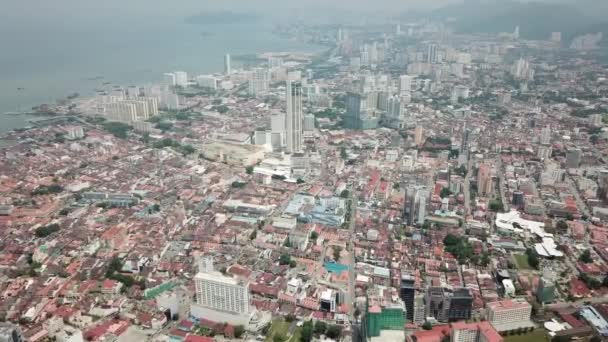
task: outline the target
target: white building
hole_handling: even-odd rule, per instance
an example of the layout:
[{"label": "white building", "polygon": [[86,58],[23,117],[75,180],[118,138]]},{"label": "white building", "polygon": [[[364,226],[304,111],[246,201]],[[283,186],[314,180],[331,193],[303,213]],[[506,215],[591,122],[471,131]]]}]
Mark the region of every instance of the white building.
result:
[{"label": "white building", "polygon": [[249,301],[249,283],[241,281],[231,277],[224,276],[219,272],[212,270],[206,270],[206,272],[200,272],[195,276],[196,300],[197,304],[210,309],[239,314],[245,314],[250,312]]},{"label": "white building", "polygon": [[120,122],[129,123],[134,121],[138,121],[137,110],[136,105],[122,101],[120,102],[110,103],[105,105],[105,112],[107,116],[109,121],[116,121]]},{"label": "white building", "polygon": [[213,90],[217,90],[218,86],[218,79],[212,75],[201,75],[196,77],[196,81],[198,86],[202,88],[212,89]]},{"label": "white building", "polygon": [[175,87],[176,83],[176,75],[173,73],[166,73],[164,74],[163,75],[163,90],[169,89],[170,88]]},{"label": "white building", "polygon": [[399,94],[403,94],[411,92],[411,90],[412,78],[408,75],[401,75],[399,79]]},{"label": "white building", "polygon": [[248,81],[249,91],[250,96],[256,96],[267,93],[269,89],[270,77],[270,73],[268,69],[262,68],[255,68],[251,73]]},{"label": "white building", "polygon": [[174,73],[176,81],[176,86],[179,86],[185,88],[188,86],[188,76],[186,72],[182,71],[176,71]]},{"label": "white building", "polygon": [[224,57],[224,74],[226,75],[230,75],[231,73],[231,59],[230,54],[226,54]]},{"label": "white building", "polygon": [[530,320],[532,306],[524,299],[514,300],[506,300],[488,303],[487,306],[488,320],[497,331],[499,332],[515,330],[519,328],[523,328],[534,327],[534,324]]}]

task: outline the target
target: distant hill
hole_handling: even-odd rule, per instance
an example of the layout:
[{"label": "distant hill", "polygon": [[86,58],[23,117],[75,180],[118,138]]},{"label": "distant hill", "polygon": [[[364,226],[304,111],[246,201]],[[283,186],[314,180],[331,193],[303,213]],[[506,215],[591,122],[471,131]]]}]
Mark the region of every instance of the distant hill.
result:
[{"label": "distant hill", "polygon": [[[520,37],[527,39],[547,39],[552,32],[562,32],[563,41],[569,43],[574,36],[581,34],[600,31],[608,34],[608,22],[606,18],[596,16],[592,17],[579,10],[578,2],[576,7],[563,3],[530,2],[526,3],[511,1],[494,1],[470,0],[463,3],[450,5],[437,10],[432,13],[433,17],[453,20],[453,27],[457,32],[468,33],[479,32],[488,33],[513,32],[516,26],[520,26]],[[594,0],[584,0],[589,3]]]},{"label": "distant hill", "polygon": [[186,22],[191,24],[204,25],[227,24],[250,22],[258,21],[258,16],[253,14],[247,13],[240,13],[228,11],[220,11],[218,12],[207,12],[201,13],[197,15],[191,16],[186,18]]}]

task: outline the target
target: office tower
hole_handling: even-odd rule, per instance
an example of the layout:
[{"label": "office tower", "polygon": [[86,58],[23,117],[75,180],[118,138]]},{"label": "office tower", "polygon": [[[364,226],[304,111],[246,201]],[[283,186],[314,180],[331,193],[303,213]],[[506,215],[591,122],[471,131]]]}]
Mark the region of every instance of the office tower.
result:
[{"label": "office tower", "polygon": [[437,63],[438,61],[437,45],[435,44],[430,44],[428,45],[427,56],[427,63],[432,64]]},{"label": "office tower", "polygon": [[287,109],[285,119],[286,128],[285,128],[287,143],[286,142],[287,152],[292,153],[302,152],[302,122],[303,118],[302,107],[302,86],[299,81],[287,80],[286,95]]},{"label": "office tower", "polygon": [[512,197],[512,205],[515,207],[519,208],[523,208],[525,204],[524,193],[520,191],[514,191]]},{"label": "office tower", "polygon": [[249,94],[252,96],[256,96],[267,93],[269,89],[270,77],[270,73],[268,69],[262,68],[256,68],[250,73],[248,88],[249,86]]},{"label": "office tower", "polygon": [[416,145],[421,147],[424,142],[424,130],[422,126],[416,126],[415,130],[414,139]]},{"label": "office tower", "polygon": [[231,59],[230,54],[226,54],[224,57],[224,74],[226,75],[230,75],[231,73]]},{"label": "office tower", "polygon": [[186,72],[182,71],[176,71],[175,73],[174,71],[175,79],[175,84],[180,87],[185,88],[188,86],[188,76]]},{"label": "office tower", "polygon": [[480,195],[487,195],[491,194],[492,190],[492,182],[491,169],[489,165],[484,163],[479,166],[478,173],[477,184],[478,182],[478,190]]},{"label": "office tower", "polygon": [[401,75],[399,79],[399,93],[403,95],[403,94],[411,92],[411,86],[412,80],[410,76],[408,75]]},{"label": "office tower", "polygon": [[176,83],[176,75],[173,73],[166,73],[164,74],[163,75],[163,90],[171,89],[171,88],[175,87]]},{"label": "office tower", "polygon": [[353,129],[370,129],[377,128],[379,120],[375,115],[375,110],[377,106],[377,93],[364,94],[349,92],[346,98],[346,113],[344,119],[344,124],[346,128]]},{"label": "office tower", "polygon": [[406,317],[407,321],[412,322],[414,321],[415,307],[415,297],[416,293],[415,286],[415,276],[409,273],[402,272],[401,276],[401,280],[400,297],[403,301],[405,305],[406,309]]},{"label": "office tower", "polygon": [[570,169],[573,168],[578,168],[580,165],[581,160],[582,156],[582,150],[577,148],[571,148],[567,150],[566,155],[566,168]]},{"label": "office tower", "polygon": [[519,328],[534,326],[530,321],[532,306],[524,299],[519,300],[506,300],[488,303],[487,306],[488,320],[498,332],[509,331]]},{"label": "office tower", "polygon": [[470,319],[472,311],[473,298],[468,288],[457,288],[452,291],[441,287],[428,287],[425,300],[426,304],[426,310],[427,316],[432,316],[440,322],[449,322]]},{"label": "office tower", "polygon": [[248,313],[250,311],[249,304],[249,283],[238,280],[234,278],[225,276],[219,272],[214,270],[212,266],[210,268],[208,260],[199,265],[199,271],[194,278],[195,282],[196,296],[196,303],[204,307],[216,310],[240,314]]},{"label": "office tower", "polygon": [[405,125],[406,110],[404,101],[400,97],[394,96],[390,98],[389,97],[388,102],[386,120],[387,126],[392,128],[399,129],[403,129]]},{"label": "office tower", "polygon": [[494,329],[490,323],[483,321],[485,322],[473,323],[458,322],[451,325],[450,342],[503,342],[504,340],[502,336]]},{"label": "office tower", "polygon": [[536,293],[536,297],[539,303],[543,304],[553,302],[555,299],[555,286],[553,282],[545,277],[541,277],[539,281]]},{"label": "office tower", "polygon": [[11,323],[6,323],[2,322],[0,325],[0,342],[22,342],[27,341],[22,334],[21,330],[19,326]]}]

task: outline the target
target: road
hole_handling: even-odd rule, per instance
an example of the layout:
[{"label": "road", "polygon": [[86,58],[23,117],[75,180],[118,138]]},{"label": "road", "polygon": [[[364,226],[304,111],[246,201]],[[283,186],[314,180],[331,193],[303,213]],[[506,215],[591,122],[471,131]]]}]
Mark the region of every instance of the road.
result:
[{"label": "road", "polygon": [[466,222],[468,215],[469,217],[470,211],[470,204],[471,200],[470,193],[470,179],[472,175],[473,161],[469,155],[469,158],[467,164],[467,172],[465,176],[464,183],[464,187],[463,192],[464,190],[465,212],[464,216],[465,222]]},{"label": "road", "polygon": [[352,190],[349,198],[351,210],[350,210],[349,233],[349,237],[348,244],[347,248],[349,253],[350,258],[349,273],[349,280],[347,296],[347,303],[349,303],[349,314],[351,322],[355,322],[354,311],[355,313],[355,248],[354,244],[355,232],[356,210],[358,201],[357,200],[357,194]]},{"label": "road", "polygon": [[571,192],[574,196],[578,207],[579,208],[581,209],[582,213],[588,217],[591,217],[591,214],[587,206],[580,196],[580,193],[571,175],[567,174],[566,179],[570,188]]}]

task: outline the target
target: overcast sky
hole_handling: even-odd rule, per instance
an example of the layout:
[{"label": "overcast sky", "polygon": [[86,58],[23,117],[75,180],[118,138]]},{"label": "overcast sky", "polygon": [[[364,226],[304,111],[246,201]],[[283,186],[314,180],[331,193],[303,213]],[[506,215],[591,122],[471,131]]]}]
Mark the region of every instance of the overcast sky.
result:
[{"label": "overcast sky", "polygon": [[228,9],[238,11],[250,11],[267,12],[273,14],[287,10],[306,8],[332,8],[350,10],[366,10],[393,13],[410,8],[422,8],[436,7],[455,0],[171,0],[28,0],[0,0],[1,7],[0,18],[14,22],[24,20],[28,22],[36,20],[48,21],[60,18],[69,21],[88,19],[110,18],[115,15],[121,17],[128,15],[134,15],[133,20],[138,20],[138,16],[181,16],[211,10]]}]

